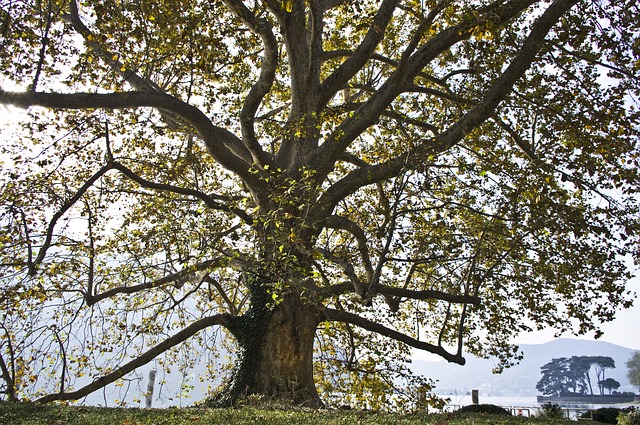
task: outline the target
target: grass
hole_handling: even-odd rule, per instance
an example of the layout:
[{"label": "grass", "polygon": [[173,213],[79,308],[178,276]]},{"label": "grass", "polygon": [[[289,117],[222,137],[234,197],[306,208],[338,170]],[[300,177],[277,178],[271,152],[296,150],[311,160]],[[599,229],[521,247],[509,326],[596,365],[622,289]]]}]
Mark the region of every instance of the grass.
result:
[{"label": "grass", "polygon": [[263,410],[249,407],[234,409],[173,408],[165,409],[128,409],[66,406],[58,405],[42,405],[23,403],[0,403],[0,424],[93,425],[181,425],[185,424],[194,425],[262,424],[305,425],[414,425],[422,424],[435,425],[540,425],[544,424],[565,425],[577,425],[576,421],[517,417],[502,415],[487,415],[474,413],[434,414],[417,414],[413,415],[355,411],[318,410],[314,411],[292,410]]}]

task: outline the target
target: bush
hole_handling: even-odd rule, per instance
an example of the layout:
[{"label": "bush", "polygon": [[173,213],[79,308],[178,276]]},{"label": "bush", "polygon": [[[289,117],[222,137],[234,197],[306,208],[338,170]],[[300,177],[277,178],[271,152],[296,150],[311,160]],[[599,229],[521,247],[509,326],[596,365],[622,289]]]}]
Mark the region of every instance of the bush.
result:
[{"label": "bush", "polygon": [[461,408],[456,412],[470,412],[477,413],[498,414],[511,415],[511,413],[502,407],[490,404],[481,404],[475,405],[469,405]]},{"label": "bush", "polygon": [[[624,415],[633,411],[633,409],[605,408],[601,408],[591,412],[587,412],[582,415],[580,419],[590,419],[592,418],[594,422],[596,422],[615,425],[620,423],[619,419],[621,415]],[[628,424],[636,424],[640,425],[640,422],[631,422]]]},{"label": "bush", "polygon": [[617,425],[640,425],[640,410],[632,408],[626,412],[621,412],[617,417]]},{"label": "bush", "polygon": [[538,416],[542,418],[555,419],[559,419],[565,417],[564,413],[561,407],[557,404],[548,403],[541,406],[541,410],[539,411]]}]

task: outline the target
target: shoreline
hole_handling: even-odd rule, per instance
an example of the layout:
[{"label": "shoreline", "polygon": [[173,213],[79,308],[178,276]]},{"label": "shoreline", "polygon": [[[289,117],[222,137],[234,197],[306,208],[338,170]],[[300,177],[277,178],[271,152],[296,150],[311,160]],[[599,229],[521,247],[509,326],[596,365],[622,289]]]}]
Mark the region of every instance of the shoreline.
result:
[{"label": "shoreline", "polygon": [[598,405],[610,404],[631,403],[640,401],[640,396],[633,394],[618,394],[614,395],[586,395],[564,396],[545,396],[537,395],[536,399],[538,403],[559,403],[582,404],[600,404]]}]

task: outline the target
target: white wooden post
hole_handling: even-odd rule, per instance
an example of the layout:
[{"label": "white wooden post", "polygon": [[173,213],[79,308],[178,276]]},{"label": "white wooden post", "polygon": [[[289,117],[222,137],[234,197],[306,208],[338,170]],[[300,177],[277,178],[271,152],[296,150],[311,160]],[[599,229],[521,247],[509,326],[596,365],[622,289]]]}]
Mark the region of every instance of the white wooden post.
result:
[{"label": "white wooden post", "polygon": [[154,389],[155,379],[157,370],[153,369],[149,371],[147,390],[146,389],[145,407],[147,408],[151,408]]}]

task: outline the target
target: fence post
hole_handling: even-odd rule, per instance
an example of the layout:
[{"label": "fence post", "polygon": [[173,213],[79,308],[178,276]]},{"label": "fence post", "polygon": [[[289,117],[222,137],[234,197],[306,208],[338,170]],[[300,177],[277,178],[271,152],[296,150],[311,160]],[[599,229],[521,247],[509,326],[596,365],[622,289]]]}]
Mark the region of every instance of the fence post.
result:
[{"label": "fence post", "polygon": [[145,407],[147,408],[151,408],[154,389],[155,379],[157,370],[153,369],[149,371],[148,382],[145,401]]},{"label": "fence post", "polygon": [[428,392],[427,387],[424,386],[420,386],[417,390],[417,400],[416,407],[418,412],[421,413],[428,413],[427,392]]},{"label": "fence post", "polygon": [[472,404],[476,405],[479,404],[479,394],[477,389],[473,389],[471,393],[472,397]]}]

